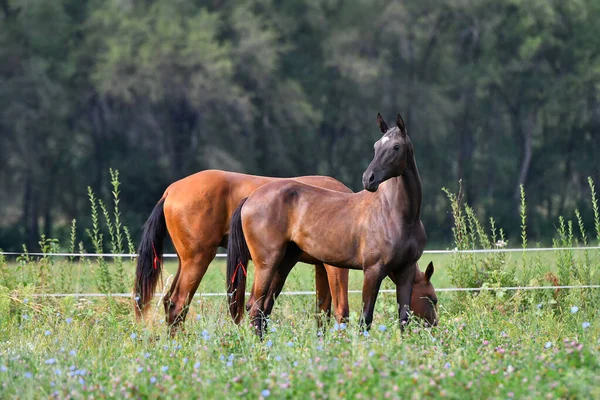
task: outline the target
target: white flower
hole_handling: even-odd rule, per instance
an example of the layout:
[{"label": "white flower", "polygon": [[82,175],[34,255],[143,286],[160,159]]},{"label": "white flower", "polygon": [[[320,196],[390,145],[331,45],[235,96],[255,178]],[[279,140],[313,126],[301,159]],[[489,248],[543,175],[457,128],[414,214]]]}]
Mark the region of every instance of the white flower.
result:
[{"label": "white flower", "polygon": [[503,240],[499,240],[496,242],[496,246],[500,248],[506,247],[507,244],[508,243]]},{"label": "white flower", "polygon": [[579,309],[578,306],[572,306],[570,310],[573,314],[578,312]]},{"label": "white flower", "polygon": [[552,347],[552,342],[548,341],[545,345],[544,347],[547,348],[547,349]]}]

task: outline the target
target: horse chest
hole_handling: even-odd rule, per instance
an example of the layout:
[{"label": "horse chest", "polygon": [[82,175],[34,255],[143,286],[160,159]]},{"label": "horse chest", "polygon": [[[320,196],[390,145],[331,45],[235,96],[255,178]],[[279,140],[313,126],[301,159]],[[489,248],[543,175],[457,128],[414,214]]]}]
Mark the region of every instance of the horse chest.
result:
[{"label": "horse chest", "polygon": [[405,227],[398,227],[395,229],[390,229],[383,233],[379,238],[380,243],[374,247],[378,249],[376,257],[378,262],[388,265],[412,265],[421,257],[426,241],[425,232],[420,222],[414,226],[409,228]]}]

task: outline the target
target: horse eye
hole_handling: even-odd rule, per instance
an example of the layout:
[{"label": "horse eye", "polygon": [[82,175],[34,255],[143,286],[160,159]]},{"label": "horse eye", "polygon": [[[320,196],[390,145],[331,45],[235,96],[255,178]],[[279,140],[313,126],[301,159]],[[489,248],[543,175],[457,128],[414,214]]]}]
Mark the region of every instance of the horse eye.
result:
[{"label": "horse eye", "polygon": [[434,299],[432,298],[430,299],[434,305],[437,305],[438,301],[438,299]]},{"label": "horse eye", "polygon": [[400,149],[400,145],[398,144],[397,143],[394,147],[395,150],[399,150]]}]

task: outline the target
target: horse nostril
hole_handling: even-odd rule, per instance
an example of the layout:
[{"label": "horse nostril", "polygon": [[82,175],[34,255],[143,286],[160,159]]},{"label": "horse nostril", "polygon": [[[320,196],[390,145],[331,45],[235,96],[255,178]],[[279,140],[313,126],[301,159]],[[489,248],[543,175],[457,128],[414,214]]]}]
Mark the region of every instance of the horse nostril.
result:
[{"label": "horse nostril", "polygon": [[375,177],[373,173],[371,173],[371,175],[369,177],[369,183],[373,183],[375,181]]}]

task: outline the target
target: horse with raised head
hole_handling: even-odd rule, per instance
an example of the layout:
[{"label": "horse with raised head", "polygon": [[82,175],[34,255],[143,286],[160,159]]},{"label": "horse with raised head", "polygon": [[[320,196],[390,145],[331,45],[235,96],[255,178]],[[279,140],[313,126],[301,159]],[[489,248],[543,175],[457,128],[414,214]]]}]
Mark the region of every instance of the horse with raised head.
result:
[{"label": "horse with raised head", "polygon": [[[168,232],[175,247],[179,260],[177,273],[163,301],[166,314],[166,322],[175,330],[185,319],[187,309],[209,265],[216,255],[218,247],[227,245],[231,214],[238,204],[260,186],[278,179],[216,170],[207,170],[189,176],[173,183],[167,188],[145,224],[138,254],[135,288],[136,298],[134,305],[136,315],[139,321],[147,310],[157,285],[162,269],[163,242]],[[348,297],[348,271],[332,267],[306,257],[315,264],[316,304],[317,313],[325,313],[326,317],[330,316],[333,302],[335,319],[338,323],[347,319],[349,314]],[[320,176],[296,177],[298,181],[343,192],[352,192],[349,188],[333,178]],[[436,293],[427,280],[415,281],[417,291],[426,297]],[[239,314],[233,318],[238,324],[243,315]],[[423,313],[414,312],[424,317],[429,312],[425,307]],[[422,302],[417,297],[412,307]]]},{"label": "horse with raised head", "polygon": [[363,191],[356,193],[346,193],[313,186],[291,180],[282,180],[264,185],[254,191],[246,200],[241,202],[231,221],[227,268],[229,301],[233,316],[242,312],[243,301],[239,301],[239,293],[244,291],[245,281],[235,272],[251,258],[255,268],[255,279],[252,290],[250,316],[257,332],[261,336],[276,295],[281,289],[287,276],[303,253],[325,263],[340,268],[361,269],[365,272],[362,292],[363,306],[361,321],[368,330],[372,322],[375,303],[382,280],[388,275],[395,284],[401,330],[407,324],[416,271],[415,266],[422,254],[426,243],[426,233],[420,218],[422,199],[421,182],[414,155],[414,149],[402,117],[398,114],[395,127],[390,129],[379,113],[376,120],[383,135],[374,145],[374,157],[363,175]]}]

